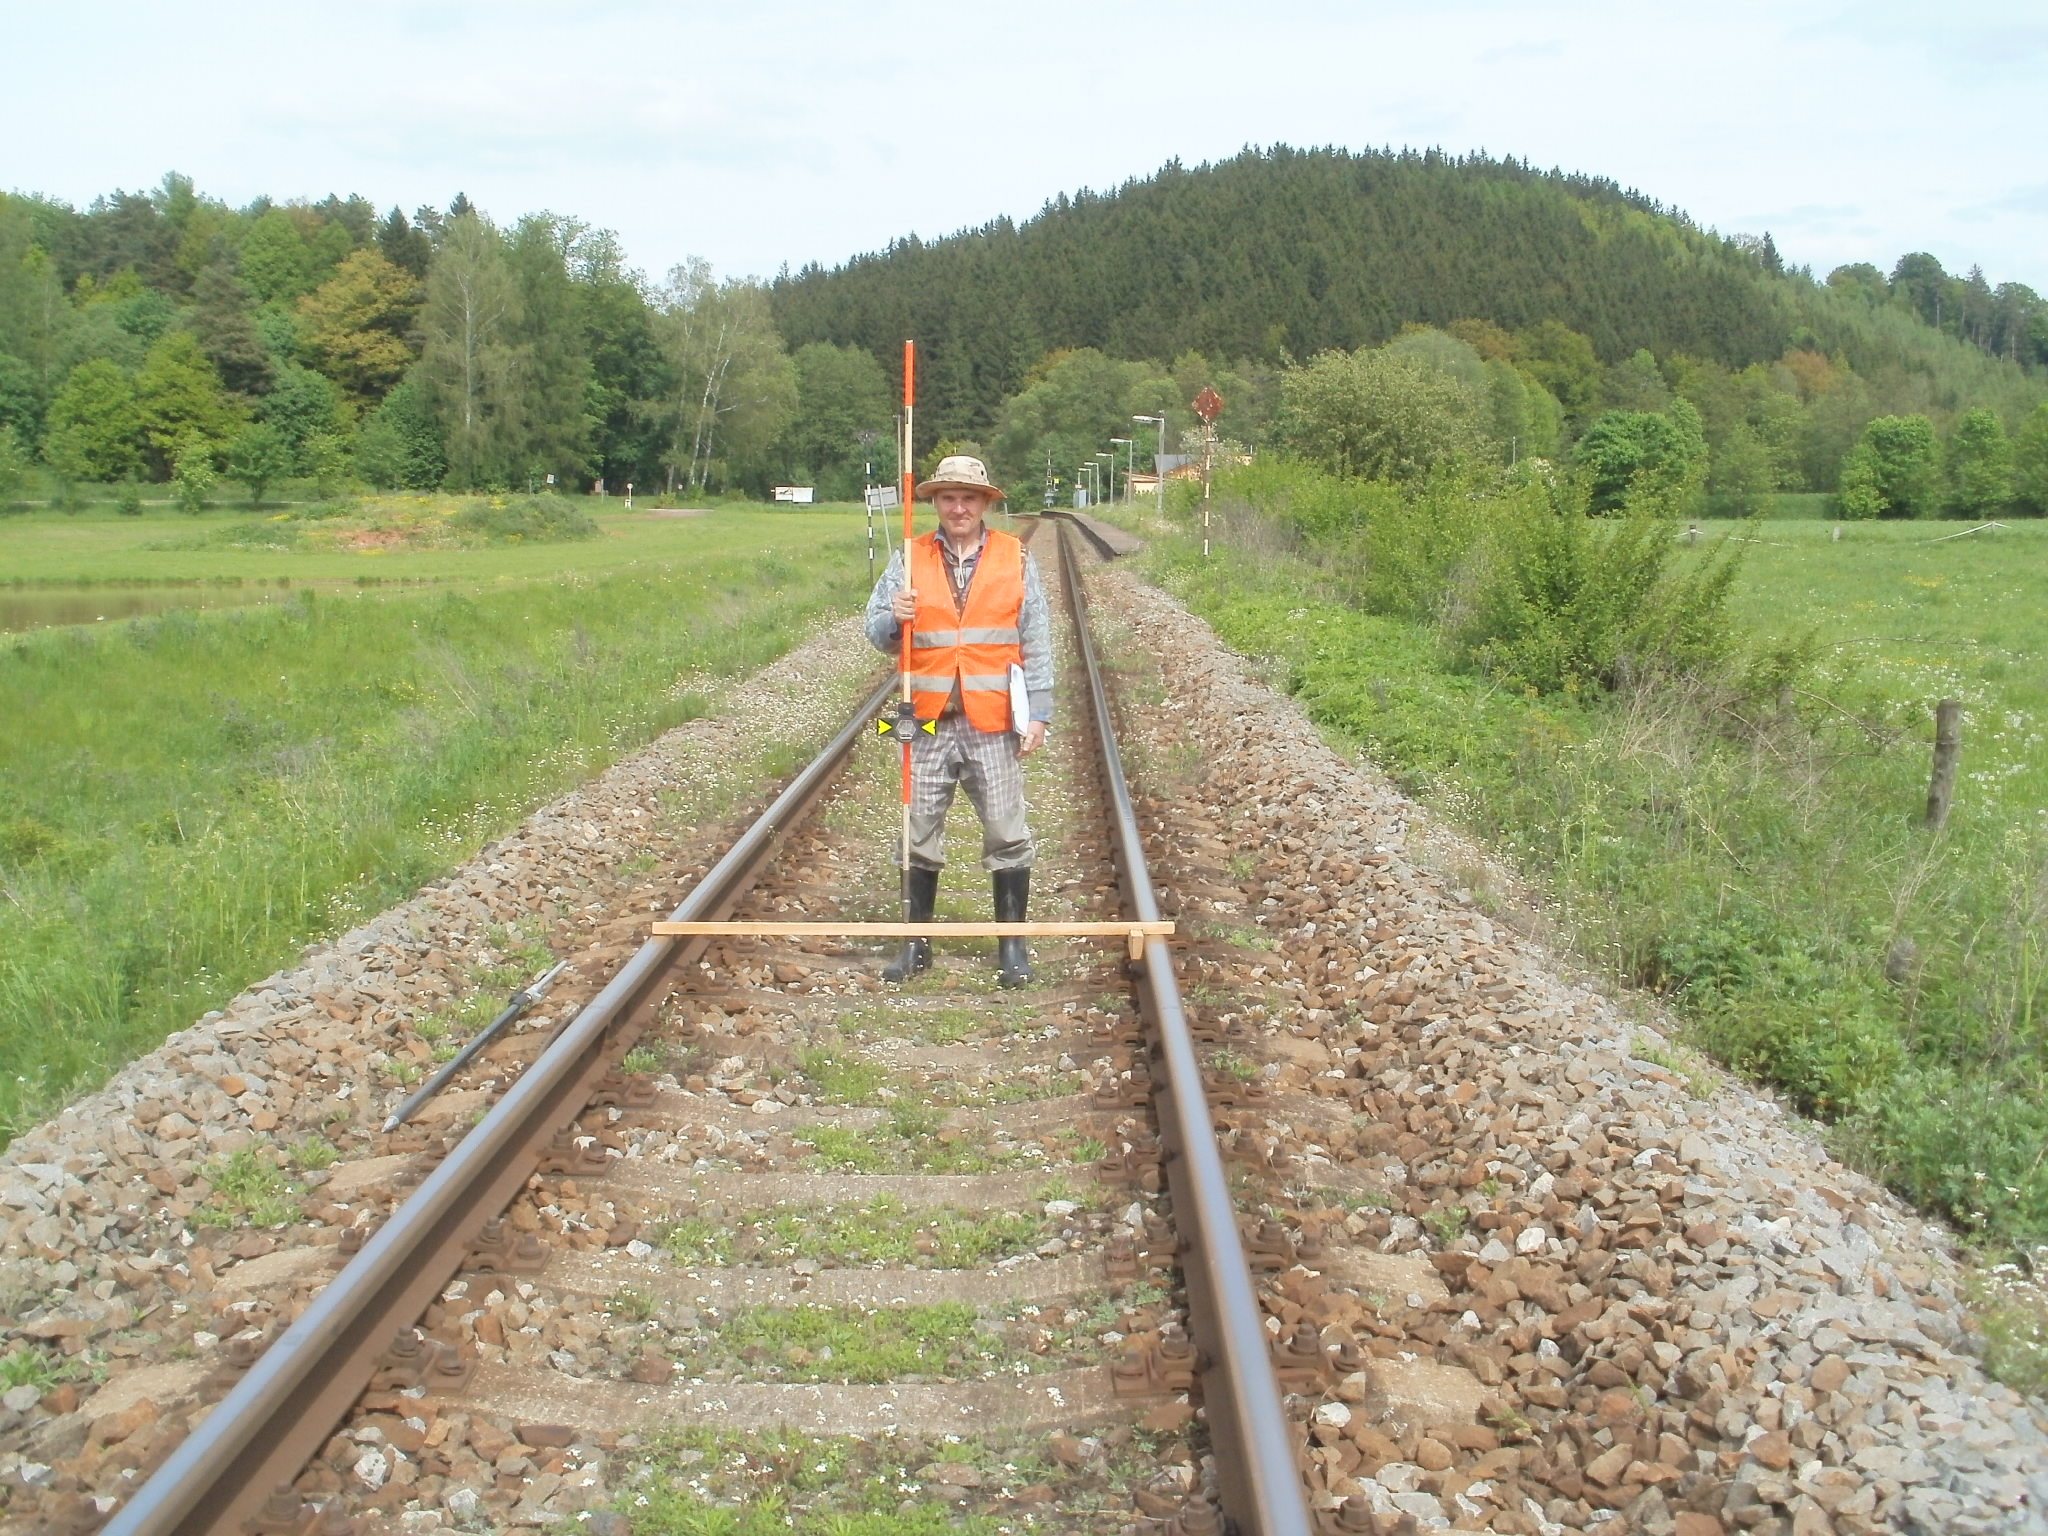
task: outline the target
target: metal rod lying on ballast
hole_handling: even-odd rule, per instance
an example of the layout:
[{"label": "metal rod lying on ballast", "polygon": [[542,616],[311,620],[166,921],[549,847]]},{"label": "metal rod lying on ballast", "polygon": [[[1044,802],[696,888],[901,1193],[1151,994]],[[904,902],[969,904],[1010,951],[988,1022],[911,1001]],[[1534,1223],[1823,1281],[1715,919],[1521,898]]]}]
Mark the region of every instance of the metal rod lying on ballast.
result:
[{"label": "metal rod lying on ballast", "polygon": [[512,994],[506,1007],[453,1058],[400,1105],[383,1124],[382,1131],[388,1133],[403,1123],[423,1104],[434,1095],[502,1030],[543,997],[569,962],[557,961],[530,984]]}]

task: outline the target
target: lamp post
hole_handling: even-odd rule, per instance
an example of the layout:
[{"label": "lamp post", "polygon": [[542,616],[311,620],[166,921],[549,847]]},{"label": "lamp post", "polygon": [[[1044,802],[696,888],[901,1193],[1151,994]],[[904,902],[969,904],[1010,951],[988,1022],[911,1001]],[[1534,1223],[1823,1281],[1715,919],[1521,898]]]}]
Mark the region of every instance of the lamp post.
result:
[{"label": "lamp post", "polygon": [[1109,462],[1106,472],[1106,483],[1107,493],[1104,505],[1114,505],[1116,499],[1115,492],[1116,485],[1115,474],[1115,454],[1113,450],[1106,454],[1099,451],[1092,456],[1096,459],[1107,458]]},{"label": "lamp post", "polygon": [[1097,466],[1092,462],[1076,466],[1077,484],[1082,474],[1087,476],[1089,503],[1093,505],[1096,495],[1095,491]]},{"label": "lamp post", "polygon": [[[1125,499],[1128,502],[1128,482],[1131,471],[1134,466],[1134,439],[1113,437],[1109,440],[1115,445],[1123,446],[1127,451],[1127,465],[1124,483]],[[1112,452],[1112,467],[1114,459]]]},{"label": "lamp post", "polygon": [[1159,517],[1163,522],[1164,502],[1164,446],[1166,430],[1166,416],[1163,412],[1158,416],[1134,415],[1132,419],[1137,422],[1156,425],[1158,429],[1158,447],[1155,463],[1157,486],[1157,508]]}]

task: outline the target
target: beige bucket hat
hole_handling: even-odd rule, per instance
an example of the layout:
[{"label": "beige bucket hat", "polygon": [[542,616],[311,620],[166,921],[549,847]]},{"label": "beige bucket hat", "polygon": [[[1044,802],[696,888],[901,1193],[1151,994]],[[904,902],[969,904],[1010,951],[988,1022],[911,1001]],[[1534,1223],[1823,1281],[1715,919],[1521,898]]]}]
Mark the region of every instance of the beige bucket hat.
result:
[{"label": "beige bucket hat", "polygon": [[986,466],[980,459],[966,455],[952,455],[941,459],[931,478],[917,485],[914,492],[915,499],[922,501],[931,500],[940,488],[972,489],[985,492],[991,501],[1006,499],[1004,491],[990,481]]}]

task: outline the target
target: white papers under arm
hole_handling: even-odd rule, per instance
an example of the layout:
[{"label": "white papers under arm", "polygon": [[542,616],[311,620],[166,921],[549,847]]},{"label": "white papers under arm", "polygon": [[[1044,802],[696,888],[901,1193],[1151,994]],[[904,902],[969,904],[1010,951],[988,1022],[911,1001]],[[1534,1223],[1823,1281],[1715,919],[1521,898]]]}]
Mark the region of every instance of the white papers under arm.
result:
[{"label": "white papers under arm", "polygon": [[1024,668],[1018,663],[1010,663],[1008,670],[1009,692],[1013,729],[1020,737],[1025,733],[1030,722],[1029,694],[1025,681]]}]

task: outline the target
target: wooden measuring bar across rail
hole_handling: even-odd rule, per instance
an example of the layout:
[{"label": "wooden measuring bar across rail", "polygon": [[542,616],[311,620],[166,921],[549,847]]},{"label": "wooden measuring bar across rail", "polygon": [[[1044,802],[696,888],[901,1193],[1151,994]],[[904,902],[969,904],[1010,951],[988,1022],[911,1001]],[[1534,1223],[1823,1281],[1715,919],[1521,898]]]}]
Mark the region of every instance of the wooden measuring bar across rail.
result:
[{"label": "wooden measuring bar across rail", "polygon": [[901,922],[780,921],[780,920],[657,921],[651,925],[651,933],[658,936],[816,936],[839,937],[1122,937],[1130,959],[1141,959],[1147,938],[1172,936],[1175,925],[1169,921],[1116,920],[1086,921],[966,922],[957,921]]}]

